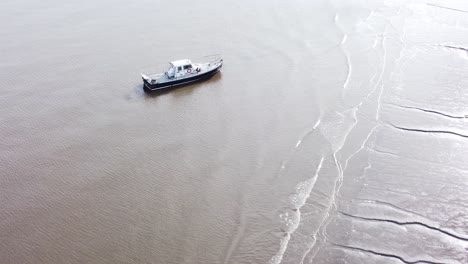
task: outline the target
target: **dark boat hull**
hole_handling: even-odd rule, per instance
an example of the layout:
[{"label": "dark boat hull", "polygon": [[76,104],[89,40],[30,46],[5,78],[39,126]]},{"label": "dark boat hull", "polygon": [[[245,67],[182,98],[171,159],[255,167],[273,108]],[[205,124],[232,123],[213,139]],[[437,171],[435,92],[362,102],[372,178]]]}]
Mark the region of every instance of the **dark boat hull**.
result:
[{"label": "dark boat hull", "polygon": [[143,78],[143,81],[144,89],[152,91],[170,88],[178,86],[186,85],[200,81],[205,80],[213,76],[220,71],[222,65],[221,65],[216,68],[212,70],[202,74],[198,74],[191,77],[172,81],[163,83],[152,84],[147,81],[147,80]]}]

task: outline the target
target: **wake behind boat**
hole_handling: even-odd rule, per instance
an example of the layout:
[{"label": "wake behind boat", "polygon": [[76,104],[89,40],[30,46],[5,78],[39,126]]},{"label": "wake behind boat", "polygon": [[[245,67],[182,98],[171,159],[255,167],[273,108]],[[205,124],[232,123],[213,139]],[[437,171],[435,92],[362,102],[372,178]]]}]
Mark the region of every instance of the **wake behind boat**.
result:
[{"label": "wake behind boat", "polygon": [[170,62],[168,68],[164,73],[150,74],[141,73],[141,77],[142,75],[144,89],[152,91],[191,83],[207,79],[219,72],[223,64],[223,59],[215,57],[207,62],[201,63],[193,63],[187,59],[179,60]]}]

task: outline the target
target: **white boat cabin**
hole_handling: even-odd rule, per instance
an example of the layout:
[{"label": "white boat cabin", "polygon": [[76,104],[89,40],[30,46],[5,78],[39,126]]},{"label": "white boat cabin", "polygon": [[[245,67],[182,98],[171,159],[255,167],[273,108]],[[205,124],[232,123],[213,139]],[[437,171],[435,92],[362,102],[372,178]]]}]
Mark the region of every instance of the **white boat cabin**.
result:
[{"label": "white boat cabin", "polygon": [[179,60],[170,62],[169,68],[166,72],[167,77],[172,78],[176,77],[176,78],[197,73],[201,70],[200,69],[191,63],[191,61],[187,59],[182,59],[184,60]]}]

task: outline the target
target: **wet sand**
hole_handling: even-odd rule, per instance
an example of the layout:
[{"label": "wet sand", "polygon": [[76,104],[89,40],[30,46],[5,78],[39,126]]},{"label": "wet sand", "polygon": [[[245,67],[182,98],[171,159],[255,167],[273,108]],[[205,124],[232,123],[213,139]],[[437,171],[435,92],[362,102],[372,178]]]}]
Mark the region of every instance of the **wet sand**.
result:
[{"label": "wet sand", "polygon": [[[53,0],[40,2],[25,0],[0,3],[0,58],[0,168],[0,263],[404,263],[468,263],[468,98],[468,4],[461,1],[343,1],[215,1],[137,1],[118,3],[114,1],[82,1],[74,3]],[[139,70],[155,67],[174,59],[193,58],[222,52],[225,64],[222,72],[208,81],[153,95],[143,93]]]}]

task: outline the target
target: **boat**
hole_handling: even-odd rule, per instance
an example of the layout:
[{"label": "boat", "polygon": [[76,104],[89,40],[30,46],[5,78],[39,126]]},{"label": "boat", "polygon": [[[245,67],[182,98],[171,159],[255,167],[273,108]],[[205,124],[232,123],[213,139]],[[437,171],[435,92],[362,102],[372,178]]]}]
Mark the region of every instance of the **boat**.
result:
[{"label": "boat", "polygon": [[178,60],[170,62],[164,73],[148,74],[142,73],[141,76],[143,81],[143,85],[145,90],[153,91],[188,84],[207,79],[219,72],[223,65],[223,60],[218,56],[208,56],[211,58],[207,62],[197,63],[192,63],[191,60],[187,59]]}]

